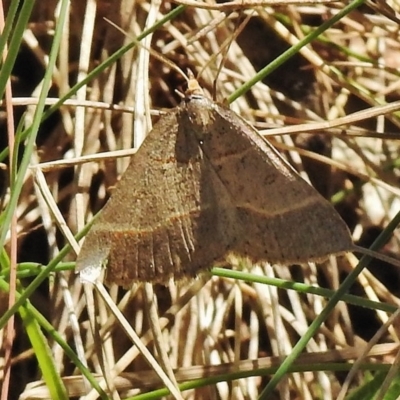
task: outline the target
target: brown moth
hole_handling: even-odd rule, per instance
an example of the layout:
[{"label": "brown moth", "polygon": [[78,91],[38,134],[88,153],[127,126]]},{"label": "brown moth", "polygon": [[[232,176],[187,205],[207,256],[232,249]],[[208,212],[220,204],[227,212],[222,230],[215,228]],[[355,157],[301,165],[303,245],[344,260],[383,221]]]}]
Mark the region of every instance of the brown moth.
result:
[{"label": "brown moth", "polygon": [[321,260],[332,254],[339,254],[353,249],[353,243],[347,227],[330,203],[305,181],[255,129],[230,109],[205,97],[197,83],[193,80],[181,104],[160,118],[138,151],[132,158],[130,164],[85,240],[77,260],[77,269],[82,276],[106,266],[106,281],[127,287],[133,282],[167,283],[170,278],[178,279],[196,276],[200,272],[211,268],[215,262],[232,253],[257,261],[264,261],[286,265]]}]

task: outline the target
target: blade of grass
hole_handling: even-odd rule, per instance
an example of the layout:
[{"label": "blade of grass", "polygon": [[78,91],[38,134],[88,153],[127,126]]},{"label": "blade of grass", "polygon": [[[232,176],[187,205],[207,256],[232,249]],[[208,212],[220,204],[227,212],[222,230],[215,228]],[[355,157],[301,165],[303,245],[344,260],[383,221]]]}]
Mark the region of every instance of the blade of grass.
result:
[{"label": "blade of grass", "polygon": [[[217,384],[220,382],[227,382],[239,379],[257,376],[269,375],[274,373],[277,369],[277,367],[270,367],[268,368],[256,368],[250,371],[234,371],[230,373],[216,375],[211,377],[204,378],[188,381],[180,384],[179,387],[182,392],[189,390],[195,389]],[[342,372],[347,371],[351,368],[351,364],[343,363],[312,363],[314,364],[300,365],[294,365],[289,369],[289,373],[313,371],[311,372],[325,371],[328,369],[335,372]],[[168,391],[164,388],[126,398],[125,400],[155,400],[168,395]],[[390,364],[364,363],[361,368],[362,370],[373,371],[382,371],[382,373],[386,373],[390,367]],[[367,399],[363,397],[359,397],[356,399]]]},{"label": "blade of grass", "polygon": [[19,312],[24,324],[25,330],[28,336],[33,349],[45,382],[53,399],[68,400],[68,395],[64,384],[58,372],[53,359],[50,348],[48,347],[47,340],[42,333],[37,322],[33,316],[27,311],[25,307],[20,307]]},{"label": "blade of grass", "polygon": [[17,0],[13,0],[9,6],[7,13],[5,24],[3,31],[1,32],[0,39],[0,54],[3,54],[6,44],[7,43],[12,30],[13,26],[15,26],[14,22],[18,9],[19,5],[19,1]]},{"label": "blade of grass", "polygon": [[[9,179],[11,186],[15,179],[16,168],[15,155],[15,137],[14,110],[12,104],[11,70],[14,65],[15,61],[21,41],[24,29],[20,29],[22,24],[26,23],[30,16],[32,9],[28,7],[20,16],[17,25],[17,33],[12,36],[10,52],[6,41],[4,41],[2,51],[2,61],[5,66],[2,70],[2,75],[4,86],[0,88],[1,98],[5,95],[6,118],[8,142],[11,158],[9,165]],[[4,340],[3,344],[4,348],[3,385],[1,389],[1,398],[4,399],[8,398],[10,386],[11,372],[12,352],[15,336],[14,315],[8,320],[4,335]],[[10,222],[10,266],[11,270],[9,279],[10,285],[8,304],[9,309],[15,302],[15,297],[17,282],[16,276],[17,260],[17,214],[13,212]],[[0,24],[1,30],[3,33],[5,26],[4,9],[1,5],[0,16]],[[10,19],[7,23],[10,24]],[[8,56],[11,52],[11,57]],[[11,29],[9,27],[9,34]]]},{"label": "blade of grass", "polygon": [[[64,339],[38,310],[27,300],[25,300],[22,306],[17,310],[20,311],[23,307],[33,320],[35,320],[38,325],[42,327],[53,340],[58,343],[65,353],[88,380],[93,388],[98,392],[102,399],[108,399],[108,397],[100,386],[99,386],[97,381],[85,365],[83,365],[72,348],[66,343]],[[7,282],[0,280],[0,291],[9,292],[9,286]],[[26,297],[26,292],[22,293],[16,292],[17,302],[21,302],[21,298]]]},{"label": "blade of grass", "polygon": [[255,84],[263,79],[271,73],[290,58],[299,52],[300,49],[308,44],[332,26],[342,18],[363,4],[366,0],[355,0],[329,20],[322,24],[316,29],[310,33],[295,45],[291,47],[258,72],[255,76],[240,87],[228,97],[229,104],[247,92]]},{"label": "blade of grass", "polygon": [[[8,51],[6,59],[2,65],[0,71],[0,98],[2,99],[4,95],[5,89],[15,63],[16,58],[21,47],[23,35],[31,15],[32,9],[35,3],[34,1],[24,1],[18,13],[19,16],[14,28],[12,37],[8,45]],[[5,29],[0,36],[0,49],[3,53],[7,40],[12,28],[16,11],[20,3],[14,0],[10,8],[11,14],[7,15]]]},{"label": "blade of grass", "polygon": [[384,380],[387,373],[386,371],[380,371],[375,374],[374,379],[366,378],[365,383],[360,385],[357,389],[351,392],[346,398],[348,400],[371,399],[376,395]]},{"label": "blade of grass", "polygon": [[[48,278],[51,272],[53,272],[58,265],[62,260],[71,250],[71,246],[68,244],[62,248],[62,249],[52,261],[43,269],[18,298],[15,304],[4,313],[0,318],[0,329],[2,329],[10,317],[17,312],[18,308],[23,305],[40,285],[42,282]],[[87,224],[84,229],[75,236],[76,240],[80,240],[87,232],[90,229],[92,222]],[[0,279],[0,285],[2,282]]]},{"label": "blade of grass", "polygon": [[[33,121],[31,130],[27,140],[24,152],[18,172],[11,193],[9,202],[4,213],[4,219],[0,236],[0,248],[4,247],[4,242],[9,228],[11,219],[15,211],[19,197],[24,181],[36,140],[37,133],[42,119],[45,102],[52,80],[52,75],[57,58],[65,20],[68,1],[64,0],[61,3],[59,20],[55,30],[54,39],[49,57],[48,66],[44,76],[42,88]],[[33,2],[25,2],[28,3],[35,3]]]},{"label": "blade of grass", "polygon": [[[281,289],[288,290],[294,290],[300,293],[312,294],[327,298],[329,299],[333,297],[336,291],[298,282],[288,281],[283,279],[267,277],[239,271],[231,270],[215,267],[211,271],[212,275],[254,283],[258,283],[275,286]],[[379,310],[391,313],[397,312],[397,306],[380,302],[376,302],[365,298],[353,295],[345,294],[340,300],[353,305],[375,310]]]}]

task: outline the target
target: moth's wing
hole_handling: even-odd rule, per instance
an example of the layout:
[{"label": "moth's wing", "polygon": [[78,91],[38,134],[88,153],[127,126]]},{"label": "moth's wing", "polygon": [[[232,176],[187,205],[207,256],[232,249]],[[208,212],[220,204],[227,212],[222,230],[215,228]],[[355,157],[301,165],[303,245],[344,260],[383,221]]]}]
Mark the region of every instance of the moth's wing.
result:
[{"label": "moth's wing", "polygon": [[209,102],[208,106],[211,116],[208,124],[205,128],[200,142],[204,153],[213,167],[223,185],[230,194],[246,232],[235,248],[236,252],[254,259],[285,264],[323,259],[330,254],[342,253],[351,249],[353,244],[347,227],[330,203],[326,200],[311,186],[300,177],[297,173],[268,142],[261,137],[257,131],[231,110],[202,98],[204,110],[204,102]]},{"label": "moth's wing", "polygon": [[[235,240],[236,214],[231,215],[226,210],[233,210],[233,206],[224,204],[232,200],[219,180],[214,185],[215,172],[204,160],[197,140],[178,122],[179,106],[161,118],[151,131],[138,151],[132,158],[130,164],[86,238],[77,261],[77,270],[89,269],[104,264],[107,259],[106,281],[126,286],[133,281],[165,282],[171,277],[178,278],[194,276],[202,269],[209,268],[215,260],[221,257]],[[218,230],[218,224],[228,228],[229,235],[225,230]],[[221,205],[222,211],[216,206],[216,201]]]}]

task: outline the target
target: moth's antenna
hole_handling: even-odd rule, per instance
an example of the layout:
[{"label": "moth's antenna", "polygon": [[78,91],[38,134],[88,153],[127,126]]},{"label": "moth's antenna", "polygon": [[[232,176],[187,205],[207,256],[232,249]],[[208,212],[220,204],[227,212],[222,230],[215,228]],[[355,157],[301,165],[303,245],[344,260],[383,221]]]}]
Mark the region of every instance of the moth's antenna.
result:
[{"label": "moth's antenna", "polygon": [[217,88],[216,88],[218,76],[219,76],[228,54],[229,49],[231,45],[233,42],[243,30],[252,16],[254,12],[254,11],[250,13],[246,16],[246,17],[237,27],[234,32],[234,33],[231,38],[228,38],[221,46],[223,50],[222,49],[223,56],[222,60],[217,70],[216,76],[213,82],[213,98],[215,102],[216,98],[216,96]]},{"label": "moth's antenna", "polygon": [[113,22],[107,18],[105,17],[104,16],[104,20],[110,24],[112,26],[122,33],[127,37],[128,37],[137,45],[143,48],[149,52],[151,56],[164,63],[180,74],[182,76],[183,76],[186,81],[189,81],[189,77],[185,74],[185,72],[169,59],[153,49],[143,45],[142,43],[135,38],[134,38]]},{"label": "moth's antenna", "polygon": [[[217,88],[216,88],[218,77],[225,63],[229,49],[232,43],[242,31],[247,24],[253,13],[250,13],[236,28],[233,35],[224,41],[224,43],[220,46],[222,50],[220,53],[212,55],[209,59],[199,71],[198,75],[201,75],[206,68],[212,63],[219,54],[223,54],[222,59],[217,69],[213,83],[213,93],[212,95],[214,102],[216,99]],[[206,34],[210,28],[210,24],[206,28],[199,32],[196,36],[197,40],[202,36]],[[229,17],[226,12],[223,12],[225,15],[225,19]],[[221,23],[222,19],[218,19],[217,23]],[[188,42],[189,44],[193,42],[193,38]],[[236,12],[232,15],[239,16]]]}]

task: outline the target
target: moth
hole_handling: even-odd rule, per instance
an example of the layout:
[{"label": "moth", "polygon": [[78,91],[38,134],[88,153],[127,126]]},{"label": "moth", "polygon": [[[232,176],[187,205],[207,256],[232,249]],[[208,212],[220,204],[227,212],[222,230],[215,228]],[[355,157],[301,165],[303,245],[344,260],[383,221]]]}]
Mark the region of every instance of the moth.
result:
[{"label": "moth", "polygon": [[348,228],[332,206],[289,165],[269,142],[262,138],[254,128],[232,110],[207,98],[196,81],[191,80],[182,103],[161,117],[131,160],[129,166],[86,237],[77,260],[77,270],[84,273],[106,267],[106,281],[127,287],[133,282],[167,283],[170,278],[177,279],[194,277],[231,253],[246,257],[255,262],[265,261],[284,265],[322,260],[332,254],[341,254],[354,248]]}]

